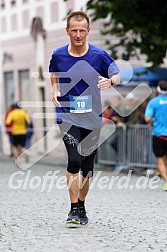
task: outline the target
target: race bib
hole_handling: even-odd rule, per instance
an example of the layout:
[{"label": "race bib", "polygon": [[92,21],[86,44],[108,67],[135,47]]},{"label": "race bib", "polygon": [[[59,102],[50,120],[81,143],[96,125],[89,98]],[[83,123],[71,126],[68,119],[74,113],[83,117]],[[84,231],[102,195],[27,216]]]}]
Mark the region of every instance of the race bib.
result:
[{"label": "race bib", "polygon": [[70,113],[87,113],[92,111],[92,97],[91,95],[81,96],[70,96],[72,95],[69,96],[70,102]]}]

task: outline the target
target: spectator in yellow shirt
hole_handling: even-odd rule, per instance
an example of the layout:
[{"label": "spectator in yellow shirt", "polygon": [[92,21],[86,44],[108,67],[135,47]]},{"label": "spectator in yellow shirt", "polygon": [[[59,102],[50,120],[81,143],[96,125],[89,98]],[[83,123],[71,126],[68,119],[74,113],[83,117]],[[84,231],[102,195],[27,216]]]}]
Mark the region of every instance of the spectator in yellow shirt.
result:
[{"label": "spectator in yellow shirt", "polygon": [[13,136],[13,144],[14,148],[13,149],[13,153],[16,159],[22,152],[26,151],[25,142],[26,144],[26,139],[27,129],[30,123],[30,118],[27,112],[18,106],[18,104],[16,104],[13,111],[7,116],[6,121],[5,120],[6,125],[10,125],[12,122],[12,128],[11,132]]}]

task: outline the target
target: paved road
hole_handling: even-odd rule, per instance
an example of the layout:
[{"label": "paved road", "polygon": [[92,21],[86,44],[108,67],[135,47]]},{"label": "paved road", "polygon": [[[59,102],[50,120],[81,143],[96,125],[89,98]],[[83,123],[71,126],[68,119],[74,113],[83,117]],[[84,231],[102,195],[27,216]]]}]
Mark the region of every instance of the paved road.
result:
[{"label": "paved road", "polygon": [[[32,252],[74,252],[78,251],[89,252],[98,252],[137,251],[141,252],[150,251],[167,251],[167,238],[166,226],[167,212],[166,208],[167,204],[167,194],[161,191],[162,181],[154,182],[155,189],[150,189],[149,180],[145,189],[138,188],[144,186],[143,179],[133,175],[128,181],[128,189],[122,188],[127,186],[127,179],[126,174],[121,174],[119,178],[113,182],[114,174],[108,171],[102,173],[96,172],[94,182],[87,201],[87,208],[90,221],[89,226],[72,229],[65,226],[65,221],[69,208],[69,202],[67,190],[65,186],[64,168],[54,168],[53,166],[35,165],[30,170],[24,171],[16,169],[12,163],[0,162],[0,252],[12,251],[21,252],[25,251]],[[53,175],[53,171],[55,176],[54,182],[52,188],[51,178],[46,180],[46,176]]]}]

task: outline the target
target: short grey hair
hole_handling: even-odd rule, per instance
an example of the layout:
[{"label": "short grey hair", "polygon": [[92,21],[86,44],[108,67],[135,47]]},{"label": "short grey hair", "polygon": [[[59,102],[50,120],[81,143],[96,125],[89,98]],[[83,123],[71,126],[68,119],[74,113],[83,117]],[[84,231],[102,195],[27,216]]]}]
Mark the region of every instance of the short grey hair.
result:
[{"label": "short grey hair", "polygon": [[67,17],[67,27],[69,28],[71,18],[73,18],[77,21],[81,21],[85,19],[86,19],[86,20],[88,24],[88,28],[90,24],[89,16],[84,12],[82,11],[74,11],[70,13]]}]

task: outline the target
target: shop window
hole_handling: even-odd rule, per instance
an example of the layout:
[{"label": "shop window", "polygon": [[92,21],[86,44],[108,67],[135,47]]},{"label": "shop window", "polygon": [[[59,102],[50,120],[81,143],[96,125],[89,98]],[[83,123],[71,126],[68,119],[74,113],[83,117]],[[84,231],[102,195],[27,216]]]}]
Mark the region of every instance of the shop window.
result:
[{"label": "shop window", "polygon": [[10,106],[10,105],[14,103],[15,102],[14,99],[14,76],[13,72],[5,72],[4,75],[4,82],[5,98],[5,103],[6,111]]},{"label": "shop window", "polygon": [[29,101],[30,97],[30,81],[29,70],[20,70],[19,73],[19,99],[22,101]]}]

